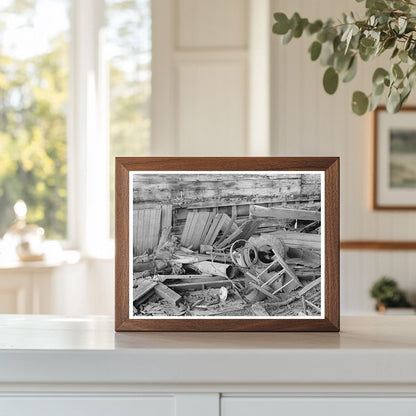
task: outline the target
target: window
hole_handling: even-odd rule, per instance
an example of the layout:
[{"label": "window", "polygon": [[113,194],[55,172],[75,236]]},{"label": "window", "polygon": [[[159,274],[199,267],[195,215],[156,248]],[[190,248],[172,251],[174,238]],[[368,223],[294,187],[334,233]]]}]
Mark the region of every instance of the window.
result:
[{"label": "window", "polygon": [[148,155],[150,138],[151,57],[151,0],[2,0],[0,7],[0,239],[13,220],[13,206],[17,199],[24,199],[28,206],[28,222],[35,223],[45,228],[47,238],[69,240],[72,246],[91,254],[90,247],[98,247],[103,241],[113,236],[114,210],[114,156],[137,155]]},{"label": "window", "polygon": [[57,238],[62,239],[66,237],[67,212],[67,196],[66,177],[67,173],[66,136],[66,108],[68,97],[68,76],[69,12],[70,5],[68,0],[35,0],[31,1],[3,0],[0,9],[0,237],[4,234],[14,217],[13,206],[17,199],[24,199],[28,206],[28,221],[44,227],[48,238]]},{"label": "window", "polygon": [[151,7],[150,0],[107,0],[106,16],[107,42],[110,88],[109,92],[110,100],[110,150],[110,235],[114,236],[114,156],[143,156],[149,154],[150,124],[151,66]]}]

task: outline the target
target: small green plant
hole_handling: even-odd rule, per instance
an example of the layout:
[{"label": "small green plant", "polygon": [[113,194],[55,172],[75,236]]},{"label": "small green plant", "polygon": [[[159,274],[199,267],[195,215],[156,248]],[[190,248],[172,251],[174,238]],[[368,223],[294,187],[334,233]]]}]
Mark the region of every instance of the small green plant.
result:
[{"label": "small green plant", "polygon": [[378,280],[374,283],[370,290],[370,294],[372,298],[376,299],[378,306],[381,305],[385,307],[409,307],[411,306],[406,297],[404,293],[398,286],[397,282],[393,279],[386,276],[383,276]]},{"label": "small green plant", "polygon": [[[364,19],[357,18],[353,13],[343,15],[339,22],[329,19],[325,22],[318,20],[312,22],[296,13],[289,19],[284,13],[274,13],[274,19],[273,32],[278,35],[282,35],[284,44],[288,43],[294,38],[299,38],[305,33],[315,38],[309,49],[310,58],[313,62],[319,60],[321,65],[326,68],[323,79],[324,90],[329,94],[335,94],[340,81],[349,82],[355,77],[359,60],[366,62],[372,58],[386,53],[390,53],[390,64],[387,68],[381,67],[375,70],[372,80],[372,91],[369,95],[360,91],[354,91],[352,98],[352,109],[355,114],[362,115],[375,109],[379,104],[384,94],[387,93],[386,100],[387,110],[392,113],[399,111],[413,89],[416,78],[416,0],[366,0],[365,6],[366,10]],[[365,0],[356,0],[359,4]]]}]

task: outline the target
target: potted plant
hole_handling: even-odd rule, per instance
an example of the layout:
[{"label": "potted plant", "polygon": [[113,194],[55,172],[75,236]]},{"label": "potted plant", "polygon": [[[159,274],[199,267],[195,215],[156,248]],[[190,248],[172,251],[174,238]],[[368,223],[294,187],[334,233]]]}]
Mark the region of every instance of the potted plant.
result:
[{"label": "potted plant", "polygon": [[[406,297],[405,293],[399,288],[397,283],[394,279],[384,276],[378,280],[374,283],[370,290],[370,296],[376,300],[376,310],[380,312],[386,312],[388,308],[411,308],[410,304]],[[409,312],[408,310],[405,312]]]}]

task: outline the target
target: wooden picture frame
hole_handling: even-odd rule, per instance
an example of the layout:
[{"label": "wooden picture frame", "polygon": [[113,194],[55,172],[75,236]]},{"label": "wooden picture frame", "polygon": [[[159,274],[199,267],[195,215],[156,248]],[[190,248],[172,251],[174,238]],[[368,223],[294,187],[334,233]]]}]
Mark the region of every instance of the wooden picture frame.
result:
[{"label": "wooden picture frame", "polygon": [[[254,157],[232,158],[228,157],[212,158],[148,157],[144,158],[132,157],[116,158],[115,211],[115,330],[120,331],[339,331],[339,200],[339,157]],[[269,186],[266,180],[275,181],[291,180],[295,184],[293,189],[301,189],[291,196],[285,191],[290,188],[284,187],[276,188],[275,184],[284,182],[271,182],[274,191],[270,193],[265,187],[264,194],[270,198],[272,194],[286,199],[287,204],[291,204],[290,198],[303,201],[302,197],[296,196],[306,192],[309,178],[316,179],[319,175],[321,198],[315,198],[322,202],[320,221],[315,221],[306,227],[298,228],[292,232],[297,232],[296,238],[300,238],[300,230],[319,225],[318,229],[312,232],[320,235],[320,242],[319,250],[323,248],[322,256],[319,270],[324,270],[322,277],[313,277],[314,281],[310,283],[304,281],[292,292],[275,294],[274,297],[285,295],[288,300],[296,298],[297,305],[302,300],[304,314],[299,312],[296,316],[283,315],[279,316],[251,316],[252,309],[249,316],[227,316],[227,306],[207,306],[221,311],[221,317],[211,313],[201,317],[184,315],[178,316],[144,316],[143,305],[139,305],[140,313],[132,299],[140,292],[140,296],[144,293],[143,284],[156,278],[156,283],[160,283],[158,275],[143,278],[141,272],[137,273],[141,276],[137,279],[134,272],[134,285],[132,269],[136,270],[142,264],[135,261],[145,261],[146,251],[138,257],[133,256],[133,249],[137,249],[137,235],[150,235],[141,232],[142,222],[132,215],[145,215],[145,208],[141,208],[149,198],[145,200],[145,195],[157,188],[167,192],[168,185],[164,185],[164,180],[169,180],[170,185],[169,192],[180,183],[184,192],[175,193],[175,202],[179,198],[186,198],[187,189],[198,189],[192,184],[199,183],[204,192],[213,177],[217,179],[221,175],[222,180],[214,183],[221,186],[219,193],[223,195],[225,187],[240,186],[238,193],[243,193],[242,188],[244,183],[248,182],[248,189],[252,189],[250,180],[255,180],[259,183]],[[250,209],[249,219],[238,220],[238,209],[232,209],[233,221],[237,224],[243,224],[235,231],[226,233],[225,228],[222,242],[231,242],[235,236],[243,236],[243,230],[253,230],[255,226],[244,227],[251,221],[266,227],[268,223],[258,220],[258,215],[262,216],[271,213],[274,218],[283,211],[286,219],[286,212],[294,210],[282,208],[274,208],[273,204],[262,204],[250,196],[241,202]],[[244,277],[244,283],[235,284],[231,283],[229,293],[233,293],[235,302],[239,302],[237,295],[247,302],[239,293],[239,288],[250,283],[256,288],[256,293],[261,294],[260,289],[264,286],[260,278],[262,272],[251,279],[252,275],[247,279],[247,270],[252,270],[245,264],[243,269]],[[276,270],[280,270],[273,277],[283,273],[284,279],[290,279],[290,272],[294,270],[295,266],[289,266],[289,259],[283,260],[284,254],[277,254],[278,249],[272,252],[272,260],[263,259],[278,265]],[[313,317],[313,310],[302,296],[307,292],[311,285],[321,290],[315,295],[321,298],[321,314]],[[186,205],[186,219],[181,221],[190,221],[191,212],[200,212],[191,209],[192,205]],[[189,202],[183,201],[173,206],[178,218],[182,205]],[[297,208],[295,217],[301,216],[310,220],[310,215],[305,216],[298,213],[303,211]],[[208,252],[212,254],[221,244],[215,243]],[[301,220],[292,218],[291,226],[296,227]],[[231,178],[240,178],[240,174],[242,179],[250,178],[246,180],[227,181]],[[221,288],[216,300],[221,303]],[[241,243],[244,251],[250,243]],[[182,243],[187,222],[182,229]],[[208,205],[207,200],[202,197],[204,207]],[[231,256],[235,262],[233,249],[231,244]],[[289,287],[295,283],[293,279],[288,281]],[[253,217],[251,205],[259,203],[255,206]],[[255,262],[252,255],[247,262]],[[283,292],[283,279],[279,291]],[[163,180],[157,176],[161,174],[165,175]],[[212,197],[218,201],[218,197],[214,193]],[[145,308],[154,304],[149,301]],[[266,213],[257,214],[256,209]],[[253,188],[253,195],[259,193]],[[201,253],[202,246],[196,246]],[[191,305],[193,312],[197,306]],[[132,202],[134,193],[136,202]],[[296,264],[297,260],[292,260],[292,264]],[[173,236],[171,241],[178,241]],[[239,262],[234,268],[239,269]],[[151,184],[144,187],[143,183]],[[264,288],[271,289],[267,284]],[[207,190],[203,195],[209,195]],[[278,227],[272,222],[272,227]],[[264,234],[258,232],[255,236]],[[261,283],[256,287],[256,281]],[[135,211],[139,208],[139,214]],[[322,234],[319,230],[322,226]],[[307,234],[308,239],[312,235]],[[296,272],[298,278],[300,272]],[[242,311],[248,311],[248,307]],[[319,236],[315,234],[314,239]],[[163,300],[159,301],[164,304]]]},{"label": "wooden picture frame", "polygon": [[[388,113],[385,106],[380,106],[373,113],[373,149],[372,206],[373,210],[416,210],[416,170],[409,171],[408,166],[414,163],[408,158],[414,156],[414,162],[416,162],[416,119],[416,106],[408,106],[401,109],[400,113],[392,114]],[[402,150],[393,148],[393,144],[402,141]],[[406,143],[412,148],[411,154],[405,149]]]}]

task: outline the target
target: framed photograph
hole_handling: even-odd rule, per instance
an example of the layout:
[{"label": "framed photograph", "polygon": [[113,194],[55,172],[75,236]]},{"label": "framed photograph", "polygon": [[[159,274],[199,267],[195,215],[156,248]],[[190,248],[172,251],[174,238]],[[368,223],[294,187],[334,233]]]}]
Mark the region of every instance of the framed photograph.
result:
[{"label": "framed photograph", "polygon": [[373,153],[374,157],[373,192],[373,209],[402,210],[416,209],[416,107],[405,107],[399,113],[393,114],[388,113],[384,107],[380,107],[374,113],[374,130]]},{"label": "framed photograph", "polygon": [[116,158],[116,206],[115,331],[339,331],[339,159],[335,157],[311,158]]}]

